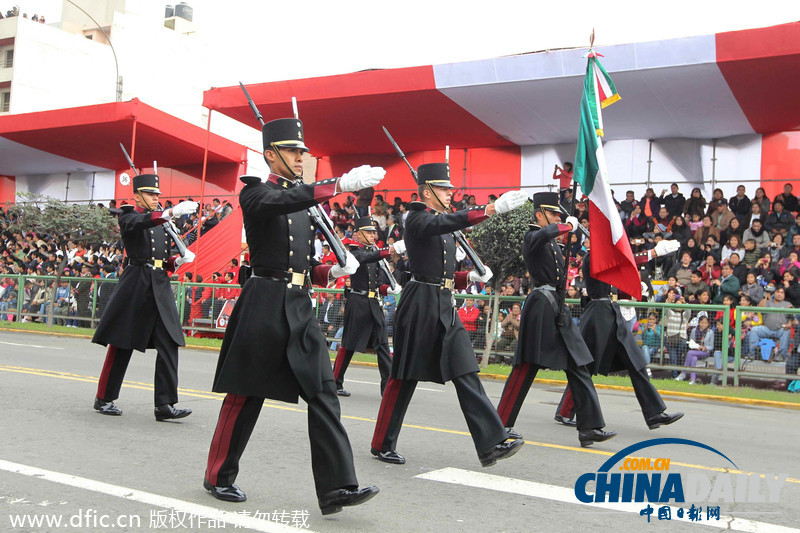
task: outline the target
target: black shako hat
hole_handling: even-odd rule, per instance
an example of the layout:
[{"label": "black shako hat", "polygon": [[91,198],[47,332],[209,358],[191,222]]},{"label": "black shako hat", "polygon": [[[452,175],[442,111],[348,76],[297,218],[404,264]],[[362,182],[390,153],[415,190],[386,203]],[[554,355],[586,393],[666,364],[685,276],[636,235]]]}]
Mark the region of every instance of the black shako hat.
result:
[{"label": "black shako hat", "polygon": [[533,195],[533,201],[534,209],[538,209],[541,208],[560,212],[559,201],[559,194],[555,192],[538,192]]},{"label": "black shako hat", "polygon": [[417,174],[418,186],[427,183],[433,186],[451,188],[455,188],[450,181],[450,168],[448,163],[431,163],[420,165],[417,170]]},{"label": "black shako hat", "polygon": [[133,177],[132,183],[134,192],[148,192],[157,194],[161,194],[159,187],[159,177],[154,174],[141,174]]},{"label": "black shako hat", "polygon": [[298,119],[294,118],[285,118],[270,121],[262,126],[262,132],[263,146],[264,150],[271,149],[274,147],[299,148],[305,151],[309,151],[304,142],[304,138],[302,122]]},{"label": "black shako hat", "polygon": [[355,220],[355,227],[357,231],[378,231],[374,226],[373,220],[369,217],[363,217]]}]

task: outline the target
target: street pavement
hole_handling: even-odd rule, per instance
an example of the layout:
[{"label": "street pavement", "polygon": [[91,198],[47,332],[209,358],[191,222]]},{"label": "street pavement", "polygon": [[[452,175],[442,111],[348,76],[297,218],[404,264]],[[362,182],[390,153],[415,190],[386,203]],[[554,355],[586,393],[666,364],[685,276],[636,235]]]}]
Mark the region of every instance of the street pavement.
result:
[{"label": "street pavement", "polygon": [[[397,449],[408,459],[405,465],[385,465],[369,455],[370,442],[380,401],[377,368],[350,366],[345,385],[353,396],[341,399],[343,422],[350,437],[360,484],[380,486],[381,493],[368,503],[325,518],[319,513],[311,473],[305,406],[267,401],[242,460],[237,484],[249,495],[246,503],[238,504],[216,501],[202,487],[205,460],[223,397],[210,392],[218,353],[182,348],[180,363],[180,407],[191,407],[195,413],[181,421],[157,423],[153,416],[153,379],[155,351],[134,354],[117,404],[125,413],[120,417],[103,416],[91,409],[105,350],[86,339],[0,331],[0,531],[321,531],[325,532],[522,531],[646,531],[650,528],[691,531],[727,528],[743,531],[789,531],[800,523],[800,449],[797,445],[799,411],[689,399],[666,399],[669,411],[685,411],[686,417],[672,426],[649,431],[632,392],[598,390],[608,429],[619,431],[619,437],[582,450],[575,430],[554,423],[553,413],[562,391],[555,386],[534,384],[515,427],[527,438],[520,453],[489,468],[481,468],[452,386],[420,382],[408,411]],[[671,505],[671,520],[658,519],[659,502],[649,520],[639,513],[648,503],[583,505],[572,492],[580,474],[595,473],[609,457],[628,446],[656,437],[693,440],[721,452],[678,443],[649,447],[632,454],[638,457],[670,458],[669,473],[679,473],[683,482],[707,479],[715,492],[738,502],[697,497],[702,509],[700,521],[678,520],[678,509],[688,510],[692,502]],[[765,476],[787,475],[785,483],[776,482],[777,501],[753,501],[769,494]],[[484,388],[496,405],[502,392],[503,382],[484,380]],[[709,519],[706,508],[719,506],[721,520]],[[621,461],[608,471],[620,473]]]}]

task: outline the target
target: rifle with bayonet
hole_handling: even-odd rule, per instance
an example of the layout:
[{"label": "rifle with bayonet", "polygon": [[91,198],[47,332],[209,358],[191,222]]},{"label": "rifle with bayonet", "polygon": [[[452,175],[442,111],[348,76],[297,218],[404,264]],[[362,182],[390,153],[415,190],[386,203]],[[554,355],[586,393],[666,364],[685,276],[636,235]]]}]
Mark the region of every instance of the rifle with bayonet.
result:
[{"label": "rifle with bayonet", "polygon": [[[166,223],[163,225],[165,230],[170,236],[177,248],[181,257],[185,257],[187,249],[186,245],[180,237],[177,229],[171,219],[167,219]],[[122,143],[120,143],[120,147],[130,167],[136,175],[139,175],[139,171],[135,166],[126,149]],[[156,207],[160,208],[160,204]]]},{"label": "rifle with bayonet", "polygon": [[[460,230],[457,230],[452,233],[456,240],[470,259],[479,275],[483,277],[486,273],[485,267],[483,263],[464,235]],[[398,154],[407,165],[416,183],[418,183],[418,178],[416,170],[411,165],[402,151],[385,126],[384,125],[383,130],[386,135]],[[433,194],[443,209],[447,209],[436,194]]]}]

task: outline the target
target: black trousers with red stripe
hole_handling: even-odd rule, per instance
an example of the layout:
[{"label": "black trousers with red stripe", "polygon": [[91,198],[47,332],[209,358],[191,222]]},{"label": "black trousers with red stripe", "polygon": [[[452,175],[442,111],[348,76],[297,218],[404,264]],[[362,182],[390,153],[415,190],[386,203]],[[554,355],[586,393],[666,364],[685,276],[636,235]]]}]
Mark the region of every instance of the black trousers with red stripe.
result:
[{"label": "black trousers with red stripe", "polygon": [[[354,350],[347,350],[343,347],[339,347],[335,361],[333,371],[337,389],[343,389],[344,375],[354,354]],[[380,386],[382,395],[384,391],[391,369],[391,357],[388,343],[385,344],[381,344],[375,347],[378,362],[378,366],[381,379]]]},{"label": "black trousers with red stripe", "polygon": [[[635,369],[629,359],[625,358],[624,360],[631,379],[632,386],[643,415],[646,420],[655,416],[666,410],[666,406],[657,390],[650,381],[646,372],[646,368],[639,370]],[[563,394],[556,413],[566,418],[570,418],[574,415],[575,411],[574,403],[570,385],[568,384]]]},{"label": "black trousers with red stripe", "polygon": [[[157,351],[154,381],[154,401],[156,406],[164,404],[175,404],[178,400],[178,346],[169,334],[161,320],[157,318],[151,340]],[[133,350],[109,345],[106,357],[98,384],[97,398],[107,401],[112,401],[119,398],[120,391]]]},{"label": "black trousers with red stripe", "polygon": [[[579,430],[605,427],[603,417],[596,391],[591,380],[591,374],[586,366],[577,366],[570,357],[566,371],[568,382],[574,396],[577,410],[577,425]],[[538,371],[539,367],[531,363],[524,363],[514,366],[508,378],[497,410],[505,426],[510,427],[515,425],[517,417],[532,384]]]},{"label": "black trousers with red stripe", "polygon": [[[506,440],[507,434],[475,371],[455,378],[452,381],[455,386],[460,406],[465,418],[476,449],[479,454],[488,451],[498,444]],[[417,380],[400,380],[390,377],[384,392],[372,441],[372,448],[381,451],[395,450],[403,420],[417,383]]]},{"label": "black trousers with red stripe", "polygon": [[[354,488],[358,486],[353,461],[352,449],[346,432],[340,421],[340,408],[333,380],[323,383],[323,390],[313,398],[309,399],[301,392],[301,396],[308,405],[308,430],[311,447],[311,463],[317,496],[339,488]],[[209,452],[205,477],[213,486],[231,486],[239,473],[239,462],[254,428],[265,398],[235,395],[228,393],[224,400]]]}]

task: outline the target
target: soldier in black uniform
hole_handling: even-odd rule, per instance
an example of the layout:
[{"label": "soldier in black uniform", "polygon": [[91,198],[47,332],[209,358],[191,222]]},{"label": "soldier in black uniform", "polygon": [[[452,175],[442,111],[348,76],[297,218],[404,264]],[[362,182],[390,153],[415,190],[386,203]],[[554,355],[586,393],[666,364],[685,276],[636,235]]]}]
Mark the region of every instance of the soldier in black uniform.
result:
[{"label": "soldier in black uniform", "polygon": [[308,291],[310,284],[327,285],[329,278],[355,273],[358,261],[349,253],[345,268],[321,264],[313,259],[315,230],[307,209],[341,192],[357,190],[376,185],[385,173],[382,168],[358,167],[340,178],[302,184],[302,155],[308,150],[304,144],[302,125],[298,119],[277,119],[263,125],[264,156],[272,172],[264,184],[258,177],[244,176],[240,198],[253,275],[245,282],[225,333],[213,386],[213,391],[226,393],[208,456],[204,487],[219,500],[245,502],[246,496],[234,483],[239,470],[239,461],[257,420],[265,398],[294,403],[301,397],[308,403],[308,423],[312,465],[318,502],[323,514],[337,513],[342,507],[365,502],[379,492],[375,486],[358,489],[349,439],[340,421],[340,408],[325,338],[316,321]]},{"label": "soldier in black uniform", "polygon": [[101,414],[121,416],[122,412],[113,402],[118,396],[133,349],[144,352],[148,348],[157,348],[154,386],[155,392],[155,416],[158,421],[187,417],[191,413],[191,409],[177,409],[173,406],[178,400],[177,389],[178,347],[186,345],[168,275],[183,263],[194,261],[194,253],[187,251],[186,257],[170,256],[172,241],[163,226],[170,218],[196,211],[197,202],[185,202],[164,211],[157,210],[160,193],[157,174],[142,174],[132,178],[136,206],[124,205],[118,218],[122,240],[127,255],[123,272],[109,300],[91,342],[109,346],[99,381],[94,406]]},{"label": "soldier in black uniform", "polygon": [[566,270],[561,249],[556,240],[557,235],[574,230],[579,224],[575,217],[568,217],[567,223],[562,225],[557,193],[540,193],[534,195],[535,222],[525,236],[522,252],[534,289],[527,298],[522,309],[520,330],[513,368],[506,383],[497,411],[507,428],[513,426],[526,396],[539,369],[546,368],[565,370],[577,407],[577,422],[580,443],[583,447],[614,437],[616,432],[603,432],[604,420],[588,366],[593,362],[592,356],[565,306],[560,308],[560,292],[565,289]]},{"label": "soldier in black uniform", "polygon": [[486,282],[492,277],[488,267],[485,277],[475,272],[456,272],[456,245],[452,232],[477,224],[493,214],[507,212],[527,202],[527,195],[519,190],[505,193],[496,203],[451,213],[443,213],[449,208],[452,192],[448,163],[422,164],[418,170],[419,195],[425,202],[411,202],[404,242],[412,278],[405,285],[397,308],[394,335],[394,352],[391,375],[384,392],[371,446],[371,453],[384,462],[402,464],[406,459],[397,453],[396,444],[406,410],[418,381],[453,382],[482,466],[490,466],[500,459],[513,455],[523,444],[521,437],[511,439],[487,396],[477,375],[479,369],[470,339],[456,312],[452,290],[465,288],[470,281]]},{"label": "soldier in black uniform", "polygon": [[345,308],[343,335],[334,365],[334,374],[338,395],[347,397],[351,394],[343,388],[344,375],[354,353],[372,349],[376,352],[381,380],[381,394],[384,391],[391,367],[391,359],[384,315],[380,303],[381,295],[398,294],[401,290],[393,290],[389,284],[379,282],[388,280],[378,266],[379,261],[390,256],[392,248],[377,250],[374,245],[377,232],[370,217],[363,217],[355,221],[357,242],[350,245],[350,251],[356,258],[360,265],[356,273],[351,276],[351,288]]},{"label": "soldier in black uniform", "polygon": [[[655,387],[651,383],[647,374],[647,362],[633,336],[629,319],[635,318],[635,309],[628,307],[623,311],[618,302],[619,297],[631,298],[610,285],[591,276],[591,254],[587,254],[582,267],[586,284],[586,290],[589,303],[585,306],[580,322],[580,332],[596,361],[592,367],[593,373],[607,375],[611,372],[627,370],[637,399],[639,403],[647,425],[651,429],[670,424],[684,416],[680,411],[671,415],[665,412],[666,406]],[[658,256],[664,256],[677,250],[681,244],[677,241],[662,241],[653,249],[635,255],[636,264],[642,264]],[[575,409],[569,384],[557,409],[555,419],[568,426]],[[627,318],[623,316],[623,312],[633,312],[633,316]]]}]

